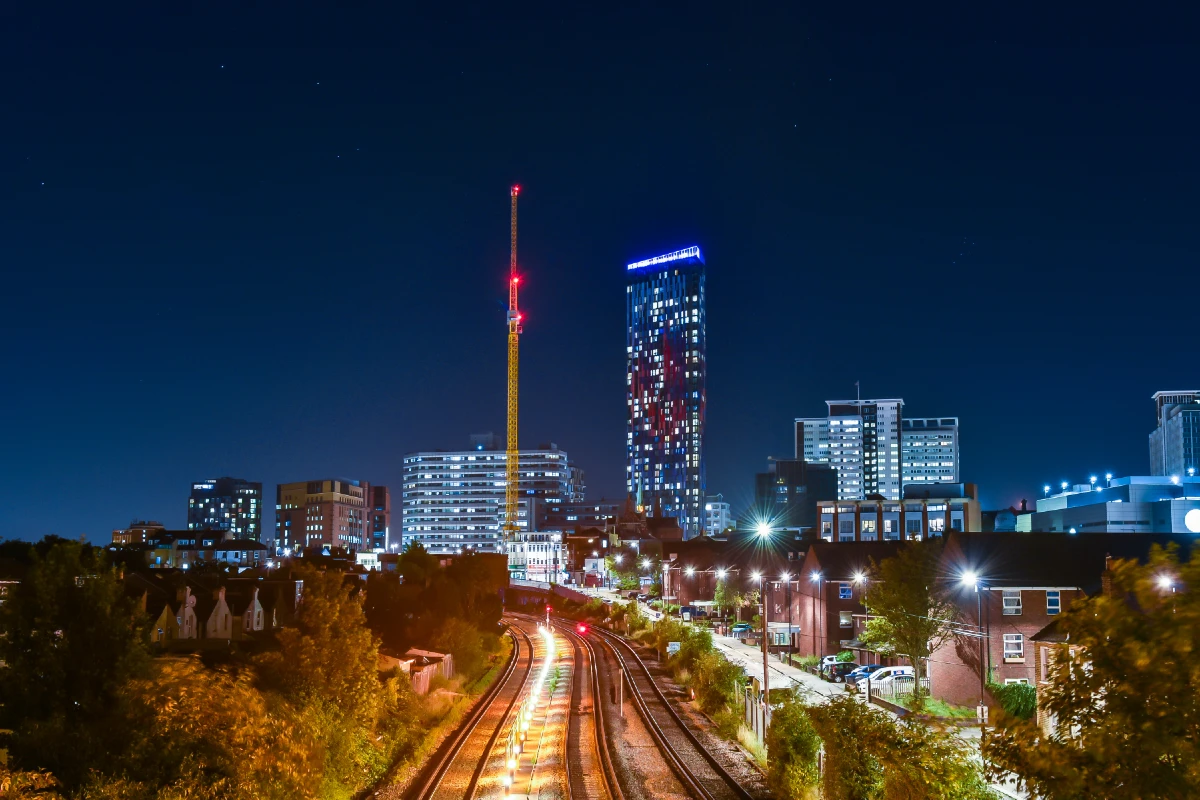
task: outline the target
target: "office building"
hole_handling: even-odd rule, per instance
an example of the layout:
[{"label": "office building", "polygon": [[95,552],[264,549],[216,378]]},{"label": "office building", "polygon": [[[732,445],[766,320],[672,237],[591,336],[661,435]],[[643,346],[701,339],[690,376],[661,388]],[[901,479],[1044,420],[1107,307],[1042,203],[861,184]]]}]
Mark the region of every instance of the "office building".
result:
[{"label": "office building", "polygon": [[399,548],[398,540],[393,548],[390,535],[390,519],[391,513],[390,492],[387,486],[372,486],[371,488],[370,545],[371,549],[377,551],[385,551]]},{"label": "office building", "polygon": [[959,448],[959,427],[957,417],[903,419],[901,433],[901,477],[903,486],[930,482],[961,483]]},{"label": "office building", "polygon": [[627,264],[627,491],[646,512],[676,518],[686,538],[702,534],[705,524],[703,505],[706,492],[704,449],[706,394],[706,368],[705,263],[699,246]]},{"label": "office building", "polygon": [[[282,553],[354,552],[373,549],[373,534],[375,509],[373,489],[386,487],[372,487],[368,482],[340,479],[326,479],[277,485],[276,524],[276,549]],[[386,518],[390,510],[382,514],[385,531],[390,523]]]},{"label": "office building", "polygon": [[228,538],[262,540],[262,483],[246,481],[238,478],[221,477],[192,484],[188,510],[188,530],[218,530],[227,532]]},{"label": "office building", "polygon": [[812,463],[830,464],[838,475],[838,499],[854,500],[876,495],[892,500],[900,500],[902,483],[900,443],[902,399],[881,399],[877,400],[845,400],[827,401],[828,415],[824,418],[795,419],[796,457]]},{"label": "office building", "polygon": [[733,523],[730,503],[725,502],[721,493],[705,499],[705,534],[711,537],[722,535]]},{"label": "office building", "polygon": [[602,499],[598,501],[575,501],[561,500],[554,502],[543,500],[538,511],[536,522],[537,530],[571,532],[578,528],[593,527],[602,529],[611,524],[615,523],[622,509],[622,504]]},{"label": "office building", "polygon": [[1111,533],[1200,533],[1200,476],[1159,476],[1131,476],[1106,480],[1105,485],[1077,484],[1058,493],[1037,500],[1035,512],[1018,515],[1017,530],[1022,532]]},{"label": "office building", "polygon": [[822,500],[836,500],[838,475],[831,464],[808,464],[802,459],[770,459],[767,472],[756,474],[755,491],[755,517],[769,523],[773,530],[787,530],[797,533],[815,528],[817,503]]},{"label": "office building", "polygon": [[905,486],[903,498],[899,501],[872,499],[824,501],[817,503],[820,539],[831,542],[918,540],[953,532],[979,532],[982,525],[982,513],[975,484],[923,484]]},{"label": "office building", "polygon": [[[432,451],[405,455],[402,501],[403,547],[418,541],[431,553],[450,554],[469,550],[506,553],[500,530],[505,509],[506,455],[502,450],[479,449],[480,442],[473,441],[473,449],[460,451]],[[582,472],[569,463],[568,454],[551,442],[537,449],[519,451],[518,483],[519,495],[517,528],[525,533],[536,531],[540,506],[583,501],[585,492]]]},{"label": "office building", "polygon": [[1157,428],[1149,435],[1149,444],[1152,476],[1175,476],[1195,475],[1200,468],[1200,390],[1197,391],[1157,392],[1151,397],[1155,401]]}]

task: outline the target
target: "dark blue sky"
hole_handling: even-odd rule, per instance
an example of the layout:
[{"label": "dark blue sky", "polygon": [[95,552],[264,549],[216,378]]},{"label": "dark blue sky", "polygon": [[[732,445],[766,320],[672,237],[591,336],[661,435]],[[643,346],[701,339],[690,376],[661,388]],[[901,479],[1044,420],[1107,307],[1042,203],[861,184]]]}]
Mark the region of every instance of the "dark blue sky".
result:
[{"label": "dark blue sky", "polygon": [[503,431],[508,185],[521,182],[523,444],[554,439],[587,471],[592,497],[622,492],[624,424],[623,264],[697,242],[708,257],[708,488],[744,503],[767,456],[791,454],[793,417],[822,414],[826,398],[901,395],[911,415],[961,417],[964,471],[991,507],[1037,497],[1043,482],[1146,471],[1153,390],[1196,387],[1197,179],[1194,19],[963,8],[930,16],[895,6],[745,11],[693,3],[670,11],[447,5],[438,19],[400,9],[305,12],[150,10],[110,17],[89,6],[0,20],[0,272],[0,376],[0,537],[85,534],[98,540],[136,516],[182,525],[190,481],[225,474],[274,482],[347,475],[399,487],[404,452],[463,446],[471,431]]}]

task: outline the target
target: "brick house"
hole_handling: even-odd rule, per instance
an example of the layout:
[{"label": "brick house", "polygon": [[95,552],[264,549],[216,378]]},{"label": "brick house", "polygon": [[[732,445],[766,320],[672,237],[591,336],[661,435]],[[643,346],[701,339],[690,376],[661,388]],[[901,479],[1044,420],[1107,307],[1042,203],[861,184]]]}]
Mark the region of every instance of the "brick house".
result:
[{"label": "brick house", "polygon": [[[866,616],[862,598],[867,588],[866,579],[873,564],[895,555],[904,543],[896,541],[817,543],[810,544],[792,587],[792,614],[799,629],[793,636],[798,656],[829,655],[848,649],[853,652],[858,663],[889,663],[864,648],[857,642]],[[775,589],[770,596],[775,597],[779,590]]]},{"label": "brick house", "polygon": [[[952,597],[958,603],[957,634],[930,657],[931,695],[948,703],[971,706],[980,702],[980,675],[1001,684],[1024,683],[1037,684],[1038,676],[1034,639],[1077,599],[1100,591],[1109,557],[1144,560],[1153,544],[1179,543],[1182,537],[1152,534],[989,533],[985,534],[953,533],[946,537],[941,569]],[[985,689],[983,700],[989,705],[996,705]],[[974,585],[963,579],[975,577]]]}]

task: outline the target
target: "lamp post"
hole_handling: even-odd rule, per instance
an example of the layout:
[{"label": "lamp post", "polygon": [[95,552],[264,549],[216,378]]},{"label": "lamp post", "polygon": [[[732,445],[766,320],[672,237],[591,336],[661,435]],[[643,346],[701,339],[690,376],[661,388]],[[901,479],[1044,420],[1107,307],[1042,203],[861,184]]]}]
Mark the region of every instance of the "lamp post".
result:
[{"label": "lamp post", "polygon": [[793,634],[792,630],[793,622],[792,608],[790,600],[791,585],[791,574],[785,571],[781,577],[785,583],[785,601],[788,611],[788,644],[789,664],[791,660],[790,656],[793,650]]},{"label": "lamp post", "polygon": [[[768,605],[767,594],[769,590],[769,583],[762,580],[762,576],[758,573],[754,573],[753,577],[760,583],[763,602],[762,621],[763,656],[763,704],[764,714],[763,721],[764,735],[766,729],[769,706],[769,646]],[[760,540],[765,541],[769,539],[772,533],[771,527],[766,522],[760,522],[756,527],[756,531]],[[765,734],[762,739],[765,741]]]},{"label": "lamp post", "polygon": [[768,628],[768,614],[767,597],[768,583],[762,580],[762,575],[758,572],[754,572],[751,577],[760,585],[760,593],[762,597],[762,635],[763,657],[763,695],[762,700],[764,712],[764,731],[766,726],[766,710],[769,706],[769,670],[768,657],[769,651]]},{"label": "lamp post", "polygon": [[[981,723],[986,722],[986,708],[984,703],[985,681],[985,670],[990,673],[990,628],[985,636],[984,631],[982,607],[981,578],[973,571],[963,572],[962,580],[964,584],[972,586],[977,598],[977,627],[979,634],[980,645],[979,666],[980,671],[979,688],[979,699],[978,718]],[[985,665],[985,650],[987,655]]]}]

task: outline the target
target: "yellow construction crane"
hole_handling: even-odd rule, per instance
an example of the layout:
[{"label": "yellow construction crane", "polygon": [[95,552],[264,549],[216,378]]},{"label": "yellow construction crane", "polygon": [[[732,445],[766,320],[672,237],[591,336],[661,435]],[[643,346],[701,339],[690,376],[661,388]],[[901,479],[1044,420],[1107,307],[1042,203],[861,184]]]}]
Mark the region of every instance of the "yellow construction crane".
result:
[{"label": "yellow construction crane", "polygon": [[510,189],[511,209],[511,228],[508,327],[507,443],[506,448],[506,500],[503,530],[506,547],[509,554],[510,571],[525,572],[526,554],[518,543],[520,539],[517,521],[518,515],[519,452],[518,443],[518,390],[519,336],[522,331],[522,318],[518,306],[518,288],[520,280],[517,270],[517,205],[520,186],[514,185]]}]

